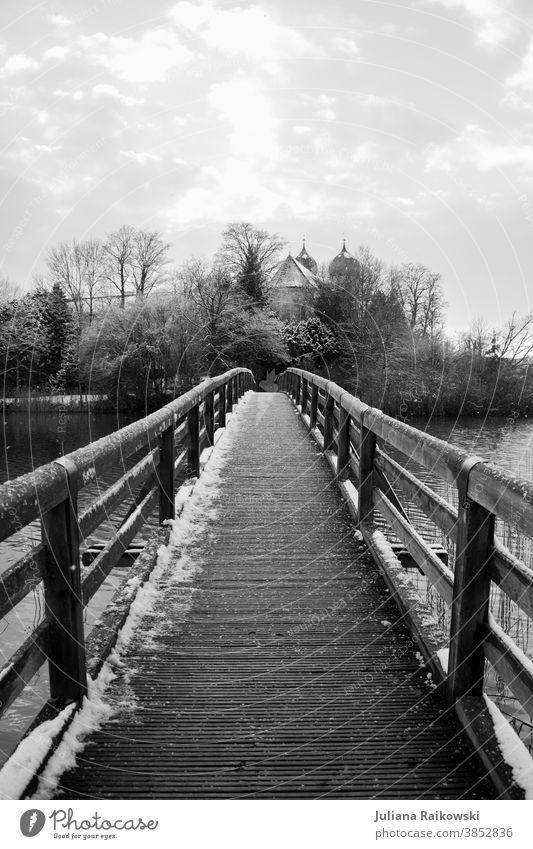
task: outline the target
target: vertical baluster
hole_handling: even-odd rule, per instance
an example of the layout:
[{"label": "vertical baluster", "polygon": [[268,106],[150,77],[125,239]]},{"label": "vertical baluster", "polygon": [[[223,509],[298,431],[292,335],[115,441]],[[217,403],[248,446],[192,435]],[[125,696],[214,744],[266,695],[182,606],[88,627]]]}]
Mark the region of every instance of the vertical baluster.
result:
[{"label": "vertical baluster", "polygon": [[334,399],[326,390],[326,394],[324,408],[324,451],[333,450],[334,446]]},{"label": "vertical baluster", "polygon": [[226,426],[226,384],[224,384],[219,387],[218,414],[218,425],[221,429]]},{"label": "vertical baluster", "polygon": [[187,477],[198,477],[200,472],[199,457],[200,457],[199,444],[199,405],[197,402],[187,414],[187,431],[188,435],[187,458]]},{"label": "vertical baluster", "polygon": [[310,429],[315,429],[317,422],[318,398],[318,385],[312,384],[311,392],[310,411]]},{"label": "vertical baluster", "polygon": [[302,415],[306,414],[307,408],[308,381],[303,377],[301,383],[300,395],[300,399],[301,411]]},{"label": "vertical baluster", "polygon": [[494,515],[468,496],[468,479],[471,468],[482,459],[471,456],[463,465],[458,477],[459,502],[458,531],[454,572],[454,586],[451,621],[447,691],[451,703],[463,696],[481,696],[483,689],[484,666],[483,633],[489,607],[490,587],[489,564],[494,542]]},{"label": "vertical baluster", "polygon": [[361,434],[360,445],[359,482],[358,495],[358,499],[359,503],[358,512],[359,525],[363,522],[371,522],[373,519],[373,500],[372,496],[373,482],[373,471],[376,442],[376,438],[374,433],[364,425],[364,413],[361,417],[360,436]]},{"label": "vertical baluster", "polygon": [[350,426],[351,418],[342,405],[342,396],[339,405],[339,425],[337,445],[337,478],[341,480],[348,476],[350,451]]},{"label": "vertical baluster", "polygon": [[173,415],[171,424],[161,435],[159,439],[159,464],[158,468],[159,490],[159,523],[175,517],[174,467],[175,452],[174,449],[174,434],[175,424]]},{"label": "vertical baluster", "polygon": [[214,445],[214,390],[205,395],[205,419],[206,433],[209,446]]},{"label": "vertical baluster", "polygon": [[48,652],[50,692],[51,699],[60,703],[74,701],[80,703],[87,692],[87,680],[80,565],[77,500],[78,490],[76,480],[77,474],[75,464],[66,458],[56,461],[62,466],[65,474],[67,495],[61,503],[42,515],[42,537],[46,547],[46,560],[44,580],[46,615],[49,623],[50,635]]}]

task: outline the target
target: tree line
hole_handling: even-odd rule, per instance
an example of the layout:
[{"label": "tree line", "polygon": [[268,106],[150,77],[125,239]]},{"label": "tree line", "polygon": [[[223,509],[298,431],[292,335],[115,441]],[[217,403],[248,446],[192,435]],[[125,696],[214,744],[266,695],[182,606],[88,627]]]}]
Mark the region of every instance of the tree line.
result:
[{"label": "tree line", "polygon": [[197,382],[202,377],[239,365],[251,367],[259,380],[271,369],[279,371],[293,364],[325,374],[367,402],[397,416],[530,412],[533,400],[533,387],[528,366],[532,347],[532,316],[512,316],[503,327],[494,329],[478,318],[467,333],[451,338],[444,327],[446,306],[440,275],[418,262],[389,267],[364,246],[359,249],[360,273],[356,276],[331,276],[326,266],[320,267],[309,318],[284,321],[276,311],[269,282],[286,244],[276,235],[241,222],[229,225],[222,234],[221,245],[212,260],[195,257],[175,269],[169,258],[170,247],[157,232],[124,225],[102,239],[62,242],[48,251],[44,272],[29,293],[21,294],[6,280],[0,280],[0,366],[4,397],[34,388],[42,392],[75,391],[103,394],[113,406],[150,409]]}]

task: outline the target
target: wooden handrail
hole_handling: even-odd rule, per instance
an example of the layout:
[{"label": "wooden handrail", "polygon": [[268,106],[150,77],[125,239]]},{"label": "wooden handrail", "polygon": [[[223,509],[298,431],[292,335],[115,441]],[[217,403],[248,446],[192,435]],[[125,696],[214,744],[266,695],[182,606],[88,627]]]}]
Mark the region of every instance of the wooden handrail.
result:
[{"label": "wooden handrail", "polygon": [[[533,538],[533,482],[516,476],[495,465],[395,419],[367,405],[331,381],[305,370],[290,368],[277,378],[279,387],[288,394],[333,467],[345,497],[371,551],[393,591],[437,681],[446,684],[445,693],[464,725],[479,715],[483,688],[485,658],[493,665],[509,686],[526,712],[533,718],[533,665],[493,621],[489,611],[489,595],[493,583],[519,605],[527,616],[533,617],[533,570],[509,552],[493,534],[496,517],[514,526],[522,534]],[[451,611],[448,669],[443,668],[432,635],[425,632],[423,619],[409,609],[413,602],[402,598],[402,584],[391,565],[396,559],[389,545],[388,553],[380,550],[373,520],[373,509],[377,509]],[[454,571],[443,564],[390,497],[392,486],[414,501],[456,547]],[[432,474],[457,487],[459,508],[449,503],[386,452],[389,446],[429,470]],[[354,474],[358,489],[346,487],[342,479],[347,469]],[[311,399],[307,416],[307,397]]]},{"label": "wooden handrail", "polygon": [[[45,595],[45,619],[0,669],[0,715],[9,707],[45,661],[49,661],[50,701],[57,709],[72,701],[79,703],[87,690],[87,667],[83,610],[154,510],[159,504],[159,524],[175,517],[175,473],[185,471],[189,478],[200,473],[199,461],[202,448],[214,444],[215,423],[224,428],[227,413],[242,394],[254,385],[253,373],[248,369],[236,368],[216,377],[207,379],[191,390],[147,417],[33,471],[0,486],[0,541],[5,540],[37,519],[41,520],[42,540],[0,576],[0,620],[42,581]],[[128,501],[132,503],[120,527],[89,566],[82,570],[80,562],[80,543],[99,528],[111,511]],[[126,471],[80,514],[77,503],[79,491],[118,458],[123,461],[144,449],[146,453],[132,468]],[[92,657],[91,668],[98,668],[102,659]]]}]

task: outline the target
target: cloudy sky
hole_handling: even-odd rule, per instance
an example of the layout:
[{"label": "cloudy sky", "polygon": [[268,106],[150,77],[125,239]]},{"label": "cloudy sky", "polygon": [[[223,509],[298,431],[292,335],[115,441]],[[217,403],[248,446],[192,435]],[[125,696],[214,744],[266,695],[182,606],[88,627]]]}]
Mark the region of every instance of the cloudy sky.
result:
[{"label": "cloudy sky", "polygon": [[273,0],[269,2],[130,0],[2,0],[0,17],[1,271],[27,287],[49,248],[62,239],[102,235],[123,223],[158,229],[172,245],[173,260],[180,262],[193,254],[212,254],[226,222],[243,219],[282,235],[296,252],[305,231],[308,249],[318,261],[328,260],[339,250],[344,232],[350,250],[364,243],[387,262],[421,261],[443,275],[451,329],[465,327],[480,314],[497,327],[513,312],[530,312],[533,253],[533,5],[530,0]]}]

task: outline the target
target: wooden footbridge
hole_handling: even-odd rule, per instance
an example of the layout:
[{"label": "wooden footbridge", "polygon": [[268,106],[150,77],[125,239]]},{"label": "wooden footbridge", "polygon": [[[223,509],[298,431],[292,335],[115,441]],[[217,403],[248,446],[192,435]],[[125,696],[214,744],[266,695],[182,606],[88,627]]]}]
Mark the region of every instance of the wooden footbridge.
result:
[{"label": "wooden footbridge", "polygon": [[[533,614],[533,573],[502,546],[494,534],[495,516],[533,537],[533,484],[382,414],[321,377],[292,368],[278,378],[279,393],[255,393],[251,371],[235,369],[205,382],[149,417],[0,487],[0,541],[40,518],[43,539],[0,577],[0,616],[6,616],[37,584],[44,583],[45,616],[0,672],[0,711],[7,711],[43,664],[48,663],[50,697],[0,774],[0,787],[12,786],[15,797],[102,798],[425,798],[456,799],[524,798],[522,784],[502,753],[501,717],[483,694],[489,665],[533,717],[533,665],[489,614],[491,586],[508,595],[527,617]],[[161,521],[89,635],[85,633],[84,609],[155,509]],[[404,507],[412,502],[443,531],[456,549],[453,565],[415,530]],[[449,633],[442,633],[410,578],[409,558],[451,613]],[[112,538],[87,566],[80,555],[104,520],[127,501],[132,505]],[[128,469],[85,510],[78,510],[78,492],[119,458]],[[458,511],[406,469],[411,458],[458,488]],[[186,475],[188,488],[176,491],[176,481]],[[204,469],[202,450],[215,445]],[[49,732],[50,746],[42,748],[43,730]]]}]

